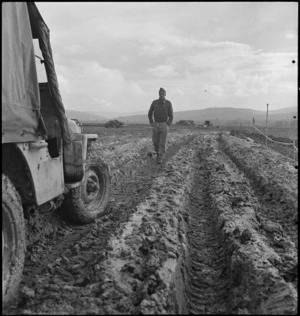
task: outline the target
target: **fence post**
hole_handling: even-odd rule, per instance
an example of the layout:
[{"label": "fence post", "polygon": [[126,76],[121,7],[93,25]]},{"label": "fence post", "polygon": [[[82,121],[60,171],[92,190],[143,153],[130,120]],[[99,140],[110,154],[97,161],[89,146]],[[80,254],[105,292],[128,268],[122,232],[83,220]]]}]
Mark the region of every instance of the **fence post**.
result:
[{"label": "fence post", "polygon": [[268,120],[268,103],[267,105],[266,119],[266,133],[265,131],[266,135],[266,147],[267,145],[267,134]]},{"label": "fence post", "polygon": [[295,140],[293,140],[293,146],[294,158],[295,166],[296,164],[296,153],[295,146],[296,148],[295,144]]}]

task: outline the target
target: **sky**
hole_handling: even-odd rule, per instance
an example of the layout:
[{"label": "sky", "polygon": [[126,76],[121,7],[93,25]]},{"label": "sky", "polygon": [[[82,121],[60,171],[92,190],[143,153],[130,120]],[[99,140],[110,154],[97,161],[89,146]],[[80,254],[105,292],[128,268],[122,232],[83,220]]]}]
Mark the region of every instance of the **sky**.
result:
[{"label": "sky", "polygon": [[[219,107],[248,108],[265,111],[267,102],[270,110],[280,109],[297,105],[298,85],[298,2],[260,2],[36,2],[37,7],[50,30],[50,37],[59,85],[65,109],[99,113],[144,113],[148,111],[152,101],[158,98],[159,87],[166,89],[166,98],[171,101],[174,111],[180,111]],[[41,67],[38,59],[36,64]]]}]

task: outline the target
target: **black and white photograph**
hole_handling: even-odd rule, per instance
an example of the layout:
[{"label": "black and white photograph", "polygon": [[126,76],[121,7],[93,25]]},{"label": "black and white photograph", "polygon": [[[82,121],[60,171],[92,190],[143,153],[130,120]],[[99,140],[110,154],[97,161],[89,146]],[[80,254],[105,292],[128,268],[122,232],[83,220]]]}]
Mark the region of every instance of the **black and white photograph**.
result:
[{"label": "black and white photograph", "polygon": [[46,2],[2,2],[2,315],[135,315],[162,314],[225,315],[298,315],[298,104],[299,90],[298,59],[299,3],[295,1],[161,1],[132,2],[110,1]]}]

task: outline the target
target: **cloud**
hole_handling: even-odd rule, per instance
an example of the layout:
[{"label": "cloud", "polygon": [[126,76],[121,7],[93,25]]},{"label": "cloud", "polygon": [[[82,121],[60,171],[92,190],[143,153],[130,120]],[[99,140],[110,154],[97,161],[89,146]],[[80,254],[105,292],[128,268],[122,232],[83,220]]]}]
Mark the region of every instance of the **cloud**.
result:
[{"label": "cloud", "polygon": [[184,59],[192,66],[198,68],[217,68],[226,66],[235,66],[245,62],[249,62],[252,58],[255,51],[249,46],[242,43],[223,42],[215,43],[204,42],[198,44],[199,48],[192,54],[187,54]]},{"label": "cloud", "polygon": [[284,36],[288,39],[295,39],[298,37],[294,34],[292,33],[288,33]]},{"label": "cloud", "polygon": [[161,43],[157,43],[159,44],[154,44],[150,45],[146,44],[139,48],[139,54],[142,55],[147,55],[151,57],[153,57],[163,55],[167,53],[168,51],[167,47],[163,44]]},{"label": "cloud", "polygon": [[[182,109],[218,103],[226,105],[238,102],[242,106],[241,100],[258,100],[268,95],[280,98],[297,99],[297,66],[290,61],[297,60],[297,50],[293,48],[297,26],[295,8],[295,4],[239,3],[125,3],[61,3],[57,11],[57,4],[41,3],[37,6],[43,8],[42,14],[51,31],[52,45],[60,86],[69,108],[75,107],[82,108],[109,107],[130,110],[140,107],[142,103],[147,107],[160,85],[164,86],[175,105],[180,105]],[[64,19],[67,11],[69,20]]]},{"label": "cloud", "polygon": [[213,94],[214,95],[219,98],[222,98],[224,94],[224,89],[221,85],[211,84],[213,85],[209,85],[205,86],[206,90]]},{"label": "cloud", "polygon": [[81,45],[77,44],[72,44],[64,47],[64,52],[69,55],[76,55],[80,53],[83,53],[84,51],[83,47]]},{"label": "cloud", "polygon": [[180,88],[175,88],[174,91],[174,93],[179,95],[182,96],[186,95],[186,91],[184,89]]},{"label": "cloud", "polygon": [[60,89],[68,93],[72,92],[71,91],[71,85],[69,80],[62,75],[58,73],[57,78],[59,85]]},{"label": "cloud", "polygon": [[126,111],[128,105],[129,107],[132,99],[139,100],[144,97],[144,92],[139,83],[126,79],[121,71],[101,66],[101,65],[95,62],[82,62],[70,68],[60,65],[57,66],[58,80],[65,106],[69,109],[95,111],[112,108],[122,111]]},{"label": "cloud", "polygon": [[160,78],[171,78],[177,76],[178,76],[178,74],[174,69],[172,66],[168,65],[160,65],[150,69],[148,69],[148,71],[152,76]]},{"label": "cloud", "polygon": [[[147,106],[147,102],[152,98],[148,90],[153,86],[155,91],[160,84],[157,79],[168,80],[162,85],[168,85],[168,95],[181,104],[186,108],[196,108],[196,104],[211,104],[235,98],[248,98],[277,93],[281,90],[282,96],[293,92],[297,76],[296,69],[290,61],[296,57],[290,53],[266,53],[262,51],[253,49],[247,45],[236,43],[213,43],[205,42],[204,49],[198,49],[191,55],[184,52],[175,56],[169,56],[164,63],[147,69],[144,77],[137,80],[131,80],[119,69],[105,67],[96,62],[81,62],[69,68],[64,66],[60,68],[61,75],[59,78],[60,84],[65,93],[76,95],[86,95],[85,106],[93,109],[103,106],[123,110],[129,106],[139,109],[138,104],[140,102]],[[90,101],[92,97],[97,98],[100,102]],[[77,98],[76,103],[78,104],[82,98]]]},{"label": "cloud", "polygon": [[[82,74],[85,81],[78,84],[84,85],[86,89],[88,85],[93,88],[97,87],[96,91],[101,91],[102,94],[106,96],[112,96],[119,93],[123,91],[124,86],[125,82],[123,75],[119,70],[115,69],[111,69],[103,67],[95,62],[86,62],[82,64],[83,72]],[[95,92],[95,90],[92,91]]]},{"label": "cloud", "polygon": [[132,82],[128,84],[128,92],[134,96],[143,96],[144,94],[144,93],[142,89],[138,83]]}]

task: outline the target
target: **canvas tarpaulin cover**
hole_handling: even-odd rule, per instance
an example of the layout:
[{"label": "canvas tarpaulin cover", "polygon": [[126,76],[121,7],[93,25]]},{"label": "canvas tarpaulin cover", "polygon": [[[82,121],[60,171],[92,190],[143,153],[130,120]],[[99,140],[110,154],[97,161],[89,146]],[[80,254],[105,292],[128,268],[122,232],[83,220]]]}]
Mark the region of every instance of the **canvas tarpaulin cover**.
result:
[{"label": "canvas tarpaulin cover", "polygon": [[63,134],[64,143],[70,143],[70,137],[64,107],[61,98],[54,66],[49,38],[49,30],[40,15],[34,3],[10,2],[2,3],[2,142],[20,142],[37,140],[38,134],[43,131],[43,125],[40,112],[40,99],[33,44],[32,38],[38,38],[40,47],[44,58],[49,86],[53,101]]},{"label": "canvas tarpaulin cover", "polygon": [[52,102],[59,120],[60,127],[62,131],[62,136],[65,144],[70,143],[70,136],[67,119],[65,113],[64,107],[60,93],[54,64],[51,46],[50,41],[50,32],[47,26],[43,20],[38,10],[33,2],[27,2],[29,14],[29,16],[32,30],[33,38],[37,38],[39,42],[39,46],[42,53],[46,69],[47,77],[49,85],[50,93],[52,97]]},{"label": "canvas tarpaulin cover", "polygon": [[39,111],[40,106],[38,84],[30,23],[26,3],[7,2],[2,4],[2,143],[12,142],[36,140],[37,136],[40,112]]}]

